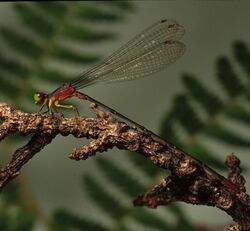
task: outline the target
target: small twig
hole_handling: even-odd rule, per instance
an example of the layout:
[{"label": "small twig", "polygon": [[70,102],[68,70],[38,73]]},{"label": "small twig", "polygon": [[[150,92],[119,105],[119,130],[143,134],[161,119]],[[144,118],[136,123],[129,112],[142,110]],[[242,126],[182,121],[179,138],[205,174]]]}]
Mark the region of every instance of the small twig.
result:
[{"label": "small twig", "polygon": [[60,114],[25,113],[15,109],[3,103],[0,103],[0,117],[3,121],[0,127],[0,140],[4,139],[9,133],[18,133],[25,135],[32,133],[34,135],[27,144],[15,151],[10,162],[5,166],[0,168],[0,189],[4,187],[9,181],[18,175],[22,166],[44,147],[51,142],[56,135],[60,134],[65,136],[72,135],[78,138],[84,137],[93,139],[94,140],[80,148],[76,148],[70,153],[70,158],[76,160],[82,160],[95,155],[99,152],[103,152],[114,147],[139,153],[151,159],[153,163],[159,167],[170,170],[172,175],[164,179],[152,190],[139,196],[134,202],[135,205],[145,205],[149,207],[156,207],[159,205],[165,205],[177,201],[183,201],[187,203],[202,205],[215,206],[229,214],[236,223],[236,224],[230,227],[230,231],[238,227],[242,230],[246,230],[250,229],[250,201],[249,196],[245,193],[244,182],[244,178],[240,175],[239,160],[234,156],[228,157],[227,162],[229,174],[229,179],[224,178],[206,165],[148,130],[142,130],[137,127],[132,127],[125,123],[116,119],[111,115],[101,111],[94,107],[97,118],[89,118],[77,116],[70,118],[65,118]]},{"label": "small twig", "polygon": [[240,160],[234,154],[230,154],[232,155],[227,156],[226,160],[226,164],[228,171],[228,179],[229,179],[234,183],[238,185],[241,190],[242,191],[246,192],[245,184],[245,180],[243,176],[241,176]]}]

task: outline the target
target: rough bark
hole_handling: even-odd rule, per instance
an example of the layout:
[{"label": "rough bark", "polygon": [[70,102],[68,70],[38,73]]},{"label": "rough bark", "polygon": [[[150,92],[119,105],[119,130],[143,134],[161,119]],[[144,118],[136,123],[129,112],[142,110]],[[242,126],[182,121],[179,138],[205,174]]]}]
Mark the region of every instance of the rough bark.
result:
[{"label": "rough bark", "polygon": [[27,163],[30,159],[53,140],[53,138],[60,134],[64,136],[71,135],[77,138],[89,138],[94,139],[80,148],[76,148],[70,153],[69,158],[76,160],[84,160],[91,156],[101,153],[115,147],[122,149],[131,151],[143,155],[148,158],[156,165],[161,168],[170,170],[172,175],[163,179],[151,190],[139,196],[134,201],[134,205],[139,206],[146,206],[154,208],[160,205],[166,205],[173,202],[180,201],[197,205],[215,206],[229,214],[236,223],[227,228],[230,230],[250,230],[250,198],[245,192],[245,180],[240,174],[240,161],[235,155],[231,154],[227,159],[226,164],[228,168],[228,180],[217,173],[205,164],[191,156],[172,144],[147,130],[139,129],[142,127],[132,126],[116,118],[111,114],[98,110],[92,105],[97,117],[91,118],[76,116],[66,119],[62,114],[56,113],[52,114],[30,113],[26,113],[15,109],[4,103],[0,103],[0,117],[2,121],[0,128],[0,142],[10,133],[18,133],[22,135],[32,134],[33,136],[27,144],[15,151],[9,163],[5,166],[0,166],[0,189],[2,189],[9,181],[18,176],[23,165]]}]

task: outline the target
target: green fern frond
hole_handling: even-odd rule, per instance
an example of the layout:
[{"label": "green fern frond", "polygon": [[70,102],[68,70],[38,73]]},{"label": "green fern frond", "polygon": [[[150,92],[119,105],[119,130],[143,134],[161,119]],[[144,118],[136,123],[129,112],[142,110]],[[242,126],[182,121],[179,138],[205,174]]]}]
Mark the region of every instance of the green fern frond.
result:
[{"label": "green fern frond", "polygon": [[246,73],[248,78],[250,78],[250,56],[249,47],[248,49],[247,45],[240,41],[238,41],[234,43],[233,49],[233,53],[235,58],[238,63]]},{"label": "green fern frond", "polygon": [[51,21],[48,21],[44,15],[39,12],[33,4],[21,3],[16,3],[15,6],[16,11],[18,14],[20,19],[23,23],[28,29],[33,32],[45,39],[49,37],[52,34],[56,27],[56,24]]},{"label": "green fern frond", "polygon": [[28,36],[17,32],[9,28],[2,27],[0,30],[1,35],[4,41],[17,52],[21,53],[21,54],[26,56],[31,59],[36,58],[39,56],[42,51],[42,47]]},{"label": "green fern frond", "polygon": [[246,138],[241,138],[238,134],[234,134],[233,131],[230,131],[222,125],[218,124],[213,124],[213,126],[210,126],[204,133],[212,138],[214,138],[226,143],[229,145],[235,145],[244,147],[248,147],[250,144],[250,140],[244,139]]},{"label": "green fern frond", "polygon": [[[199,137],[206,136],[232,146],[249,147],[250,140],[238,134],[235,134],[234,130],[226,127],[222,122],[223,116],[227,117],[236,123],[249,124],[250,118],[250,113],[241,103],[243,98],[250,99],[249,95],[250,83],[241,83],[243,82],[236,71],[233,64],[225,57],[220,57],[217,62],[216,65],[217,80],[224,90],[225,94],[229,96],[227,99],[222,101],[218,95],[211,89],[191,75],[185,73],[182,78],[187,93],[176,96],[175,100],[172,107],[164,119],[162,126],[166,128],[160,128],[163,132],[164,137],[171,140],[172,134],[167,131],[167,128],[171,131],[177,123],[188,133],[188,139],[177,144],[186,151],[196,155],[200,159],[210,164],[219,168],[223,168],[223,164],[216,154],[212,153],[205,145],[200,143]],[[236,42],[234,45],[234,55],[237,62],[240,66],[246,72],[249,78],[250,53],[244,43],[240,42]],[[198,103],[206,114],[206,119],[199,119],[200,108],[196,107],[192,102]],[[175,136],[181,136],[175,132]]]},{"label": "green fern frond", "polygon": [[[128,156],[129,158],[136,168],[137,169],[144,173],[145,176],[151,177],[155,176],[160,172],[159,168],[154,165],[151,160],[148,159],[143,156],[141,156],[136,153],[128,153]],[[139,188],[138,189],[139,191]]]},{"label": "green fern frond", "polygon": [[19,187],[16,181],[12,181],[7,187],[6,186],[0,196],[0,202],[1,200],[0,209],[0,230],[11,231],[30,231],[33,229],[35,221],[35,217],[34,216],[24,204],[23,201]]},{"label": "green fern frond", "polygon": [[45,13],[56,19],[61,17],[67,10],[67,6],[66,4],[62,2],[58,2],[54,1],[55,2],[47,1],[44,1],[40,2],[35,2],[34,5]]},{"label": "green fern frond", "polygon": [[101,22],[99,21],[105,22],[112,21],[112,22],[116,21],[120,21],[124,17],[120,14],[115,12],[109,11],[105,9],[97,8],[90,5],[84,7],[80,6],[77,10],[75,16],[77,19],[86,20],[93,22]]},{"label": "green fern frond", "polygon": [[[69,79],[70,76],[63,73],[62,72],[62,71],[55,69],[57,68],[48,67],[43,65],[43,66],[41,65],[37,74],[37,76],[45,82],[52,83],[61,84],[66,82],[69,81],[70,77]],[[34,91],[33,92],[34,94]]]},{"label": "green fern frond", "polygon": [[62,31],[61,34],[64,38],[77,41],[83,41],[91,43],[93,43],[115,38],[115,34],[111,32],[101,31],[92,30],[92,29],[85,27],[85,28],[82,26],[80,27],[76,25],[68,25],[70,24],[66,25],[65,26]]},{"label": "green fern frond", "polygon": [[[129,198],[135,198],[139,194],[147,190],[143,184],[136,180],[131,177],[133,176],[129,174],[124,170],[123,170],[117,165],[113,163],[105,158],[98,158],[98,167],[105,175],[108,179],[115,187],[119,189],[125,194],[129,196]],[[163,220],[161,217],[153,213],[148,213],[147,209],[141,208],[131,208],[126,210],[123,215],[132,219],[144,226],[153,230],[173,230],[174,225],[166,222],[167,218]],[[155,167],[151,161],[147,162],[145,158],[137,158],[134,153],[129,153],[130,159],[134,163],[135,167],[143,172],[143,174],[150,178],[156,177],[160,172],[159,168]],[[178,221],[179,219],[185,220],[183,214],[182,210],[176,206],[175,209],[175,215]],[[119,223],[119,227],[123,225],[121,223],[123,220],[122,216],[121,219],[116,221],[116,227]],[[165,210],[169,210],[168,206]],[[112,205],[117,207],[117,204]],[[171,206],[170,210],[173,208]]]},{"label": "green fern frond", "polygon": [[123,216],[126,212],[127,208],[125,208],[116,200],[101,187],[98,183],[93,177],[89,176],[85,176],[83,179],[83,184],[89,196],[93,201],[93,202],[97,204],[99,208],[101,208],[105,213],[109,214],[112,218],[117,219],[118,219]]},{"label": "green fern frond", "polygon": [[[11,99],[15,99],[15,95],[13,95],[13,92],[17,92],[15,93],[19,94],[21,93],[21,87],[16,85],[14,82],[15,81],[10,81],[10,79],[8,75],[3,73],[1,73],[0,76],[0,89],[1,93],[7,96]],[[12,91],[9,90],[12,89]]]},{"label": "green fern frond", "polygon": [[[128,229],[126,222],[127,219],[132,219],[143,226],[149,228],[153,230],[177,230],[175,227],[180,227],[179,223],[174,223],[172,222],[168,224],[168,222],[160,216],[152,212],[152,214],[148,212],[146,208],[134,208],[130,206],[123,207],[118,200],[113,199],[113,197],[107,193],[103,187],[94,179],[89,176],[83,178],[84,182],[83,187],[87,189],[88,196],[91,200],[93,204],[94,203],[106,214],[110,215],[114,220],[113,226],[109,229],[112,230],[131,230],[131,227]],[[120,182],[125,182],[123,187],[126,193],[129,190],[126,188],[133,188],[134,184],[127,185],[128,180],[125,178],[129,176],[122,171],[116,176],[114,175],[118,172],[116,168],[113,172],[112,169],[107,171],[110,173],[110,180],[118,189],[117,181],[112,178],[119,178]],[[177,206],[173,206],[169,208],[176,217],[176,221],[182,221],[183,225],[185,221],[185,226],[190,227],[192,226],[185,218],[181,209]],[[104,171],[105,174],[110,165],[108,161],[101,163],[103,164],[108,164]],[[191,230],[189,229],[182,229],[185,230]],[[133,230],[137,229],[132,229]]]},{"label": "green fern frond", "polygon": [[2,191],[0,196],[1,200],[5,201],[5,203],[10,204],[20,203],[22,202],[21,197],[20,189],[16,181],[13,181],[9,183],[8,186],[5,187],[3,191]]},{"label": "green fern frond", "polygon": [[136,208],[134,213],[133,214],[133,219],[137,220],[135,221],[142,224],[141,225],[145,227],[146,229],[163,231],[168,230],[172,230],[172,225],[167,223],[165,219],[164,222],[160,217],[156,215],[152,212],[148,212],[149,209],[141,208]]},{"label": "green fern frond", "polygon": [[[0,68],[1,72],[0,83],[1,94],[10,97],[17,105],[24,99],[31,99],[38,81],[44,83],[62,83],[73,77],[66,74],[59,68],[46,65],[47,60],[63,60],[64,65],[74,63],[82,64],[96,62],[100,56],[99,54],[76,51],[67,46],[68,42],[92,45],[93,43],[107,41],[115,38],[116,34],[112,30],[104,31],[88,25],[93,22],[95,26],[99,22],[111,23],[122,20],[127,11],[133,9],[131,2],[116,1],[112,2],[102,2],[98,4],[75,2],[16,3],[16,11],[24,29],[22,32],[6,26],[0,29],[0,34],[7,46],[27,60],[27,63],[19,57],[11,54],[7,56],[0,55]],[[176,97],[172,109],[164,118],[161,128],[161,135],[207,163],[222,169],[224,164],[204,145],[200,143],[199,136],[205,135],[231,145],[248,147],[250,141],[237,135],[231,130],[224,127],[219,119],[220,115],[224,115],[237,122],[249,123],[248,111],[236,100],[240,97],[250,98],[249,92],[250,84],[243,85],[232,65],[227,58],[220,58],[217,64],[217,73],[218,79],[228,97],[225,101],[221,100],[213,90],[207,88],[203,83],[192,76],[187,74],[183,76],[183,81],[187,91]],[[105,213],[115,220],[113,230],[131,230],[124,224],[127,218],[157,230],[192,230],[190,223],[186,220],[182,210],[179,206],[169,206],[165,209],[172,212],[177,217],[177,223],[173,224],[163,220],[155,214],[151,215],[146,210],[123,206],[118,200],[113,197],[105,187],[100,185],[98,181],[88,175],[83,181],[84,186],[91,201]],[[134,197],[145,190],[144,185],[136,180],[127,172],[122,170],[112,162],[102,159],[98,159],[98,166],[101,171],[114,186],[122,191],[129,197]],[[53,224],[54,230],[66,231],[77,230],[109,230],[95,222],[87,220],[67,211],[59,210],[54,215]],[[132,163],[146,176],[151,180],[151,185],[158,183],[157,179],[162,172],[150,163],[130,153]],[[244,43],[238,42],[234,44],[234,56],[241,67],[250,77],[250,55]],[[34,218],[21,209],[24,218],[20,217],[21,212],[14,218],[22,219],[25,223],[18,226],[31,230]],[[6,212],[1,212],[0,219],[0,230],[2,230],[13,221],[13,215],[9,216]],[[176,123],[186,131],[188,137],[185,141],[179,140],[179,135],[175,128]],[[207,120],[200,116],[199,111],[192,102],[198,103],[207,114]],[[22,89],[24,84],[27,89]],[[61,42],[67,40],[66,44]],[[16,94],[13,97],[13,90]]]},{"label": "green fern frond", "polygon": [[[139,193],[144,191],[145,189],[138,181],[133,179],[130,174],[123,170],[113,163],[105,158],[100,158],[97,160],[98,166],[106,176],[110,182],[111,182],[125,194],[129,196],[129,198],[135,198]],[[130,186],[133,185],[133,187]]]},{"label": "green fern frond", "polygon": [[98,224],[82,218],[80,218],[76,215],[67,211],[68,210],[59,210],[53,214],[53,219],[52,223],[53,231],[66,231],[77,230],[82,231],[80,230],[97,231],[109,231],[106,228]]},{"label": "green fern frond", "polygon": [[204,127],[204,124],[197,114],[196,112],[190,103],[190,101],[186,95],[180,95],[176,97],[173,104],[173,112],[175,115],[175,120],[179,122],[187,132],[187,133],[192,134],[190,133],[195,133],[200,130]]},{"label": "green fern frond", "polygon": [[52,225],[53,229],[53,231],[73,231],[71,230],[80,231],[108,231],[108,229],[101,225],[86,219],[80,218],[76,215],[72,213],[67,211],[68,210],[61,210],[63,209],[56,211],[53,215]]},{"label": "green fern frond", "polygon": [[[5,55],[0,53],[0,68],[1,72],[0,83],[0,94],[12,100],[12,104],[16,105],[20,108],[27,108],[32,104],[34,92],[39,91],[38,85],[49,83],[61,84],[72,79],[73,75],[65,73],[63,67],[73,63],[82,65],[93,63],[98,61],[102,55],[97,52],[88,52],[78,49],[72,49],[75,45],[90,46],[98,47],[98,42],[104,42],[115,38],[116,34],[110,26],[128,16],[130,6],[132,7],[133,3],[125,2],[110,4],[91,2],[26,2],[13,4],[19,22],[18,27],[8,25],[7,20],[5,26],[0,28],[0,35],[5,48],[10,51]],[[35,214],[29,214],[29,209],[22,206],[22,199],[18,200],[15,190],[11,190],[12,193],[1,194],[0,217],[0,230],[12,231],[19,230],[31,231],[35,221]],[[53,229],[62,231],[63,230],[107,230],[107,228],[83,218],[78,217],[72,213],[59,211],[53,219],[54,223]],[[104,198],[105,202],[98,204],[105,211],[110,211],[110,217],[120,217],[126,208],[120,205],[104,190],[100,199],[97,193],[91,193],[92,199],[97,201]],[[102,188],[94,180],[85,178],[85,182],[89,191],[100,192]],[[105,22],[106,29],[100,30],[98,22]],[[61,65],[53,65],[53,61],[63,61]],[[15,208],[15,213],[9,211],[6,207]],[[114,205],[117,210],[110,206],[109,202]]]},{"label": "green fern frond", "polygon": [[250,125],[250,112],[245,109],[247,108],[245,108],[241,105],[236,105],[234,106],[233,106],[229,108],[225,111],[225,115],[234,120],[238,122],[245,123],[246,125]]},{"label": "green fern frond", "polygon": [[225,90],[229,97],[234,97],[241,93],[244,89],[244,87],[241,82],[240,80],[234,71],[232,66],[227,58],[223,57],[222,57],[218,59],[217,64],[217,77],[219,82]]},{"label": "green fern frond", "polygon": [[49,52],[49,54],[50,56],[60,60],[65,61],[81,64],[85,64],[97,62],[99,60],[99,56],[90,54],[81,54],[76,51],[72,51],[71,49],[63,47],[59,45],[54,45]]},{"label": "green fern frond", "polygon": [[179,147],[180,147],[182,146],[182,142],[181,142],[177,133],[173,125],[175,121],[175,114],[173,110],[171,112],[167,112],[167,115],[164,117],[163,118],[160,124],[162,124],[162,127],[161,125],[160,129],[159,133],[162,138],[166,139],[170,142],[173,143]]},{"label": "green fern frond", "polygon": [[22,79],[26,77],[29,71],[29,68],[24,65],[16,60],[16,59],[5,56],[2,54],[0,54],[0,69],[3,71],[12,75],[14,75]]},{"label": "green fern frond", "polygon": [[[166,210],[170,211],[176,218],[177,223],[170,222],[168,223],[166,219],[156,214],[152,211],[149,213],[148,209],[142,208],[133,208],[132,203],[125,206],[121,204],[118,199],[115,199],[107,189],[108,186],[102,185],[93,177],[89,175],[83,177],[83,187],[86,192],[90,202],[95,204],[98,208],[113,219],[113,225],[107,230],[135,230],[137,229],[127,225],[127,221],[132,220],[144,227],[151,230],[170,230],[177,231],[180,226],[184,230],[192,230],[183,227],[191,227],[191,225],[185,218],[184,213],[180,207],[176,205],[166,207]],[[98,168],[112,184],[115,188],[119,189],[130,198],[130,197],[134,197],[145,190],[143,184],[133,179],[132,175],[121,169],[117,163],[117,165],[109,161],[105,158],[98,158],[97,160]],[[59,218],[54,216],[53,225],[56,221],[58,223],[57,228],[55,231],[60,230],[62,224],[64,224],[61,230],[65,231],[70,229],[63,229],[63,227],[74,227],[76,230],[93,230],[88,228],[88,224],[83,223],[82,219],[85,223],[85,218],[80,218],[72,213],[64,211],[63,216],[59,215]],[[152,163],[145,163],[144,161],[139,163],[141,165],[148,165],[148,167],[144,169],[146,175],[154,172],[154,174],[147,176],[149,177],[156,176],[160,169],[156,170]],[[91,223],[91,225],[95,227],[95,222],[87,220]],[[55,214],[60,214],[62,210],[58,210]],[[154,170],[146,171],[152,166]],[[183,225],[177,224],[181,221]],[[79,226],[74,225],[74,223],[79,224]],[[69,219],[72,223],[68,222]],[[82,224],[82,229],[80,227]]]},{"label": "green fern frond", "polygon": [[[38,87],[41,83],[60,84],[72,80],[73,74],[66,73],[60,67],[73,64],[83,65],[98,62],[101,56],[95,52],[85,52],[78,49],[73,49],[71,45],[77,41],[77,46],[81,45],[96,46],[98,42],[102,42],[113,39],[117,36],[111,29],[107,30],[101,30],[94,27],[100,22],[105,22],[105,25],[109,25],[118,21],[127,16],[127,10],[120,6],[116,7],[111,4],[88,2],[28,2],[26,3],[15,3],[14,7],[21,25],[16,29],[10,26],[5,26],[0,28],[0,32],[3,42],[10,51],[7,56],[0,54],[0,68],[1,72],[0,85],[1,94],[6,96],[12,100],[19,108],[31,108],[34,92],[39,91]],[[58,61],[63,65],[53,65],[53,61]],[[123,2],[124,6],[134,5],[132,4]],[[25,106],[19,103],[25,101]],[[91,22],[95,26],[89,26]],[[30,102],[30,106],[26,104]],[[15,94],[10,93],[15,92]]]},{"label": "green fern frond", "polygon": [[190,222],[190,220],[184,211],[181,207],[180,205],[175,203],[176,204],[172,204],[168,205],[168,208],[172,213],[175,217],[177,221],[172,229],[173,231],[177,231],[181,230],[186,231],[191,231],[195,230],[195,229],[194,225]]},{"label": "green fern frond", "polygon": [[191,154],[195,156],[200,160],[201,160],[209,165],[213,166],[219,169],[223,169],[225,168],[225,164],[220,160],[218,159],[218,155],[215,154],[206,147],[203,145],[199,143],[195,143],[188,147],[188,148],[186,151],[189,153],[193,153]]},{"label": "green fern frond", "polygon": [[112,1],[99,1],[101,2],[114,7],[120,9],[120,10],[129,11],[133,10],[135,7],[135,5],[128,1],[123,1],[116,0]]},{"label": "green fern frond", "polygon": [[[187,88],[188,94],[190,94],[194,100],[198,102],[208,114],[212,115],[216,113],[223,105],[223,103],[217,96],[213,94],[211,90],[206,87],[196,78],[191,75],[185,74],[184,74],[182,78],[183,83],[186,88]],[[210,106],[213,105],[213,107]]]},{"label": "green fern frond", "polygon": [[33,227],[34,223],[34,221],[31,215],[24,209],[16,207],[16,208],[11,209],[3,211],[1,211],[0,218],[0,228],[1,230],[10,231],[31,231]]}]

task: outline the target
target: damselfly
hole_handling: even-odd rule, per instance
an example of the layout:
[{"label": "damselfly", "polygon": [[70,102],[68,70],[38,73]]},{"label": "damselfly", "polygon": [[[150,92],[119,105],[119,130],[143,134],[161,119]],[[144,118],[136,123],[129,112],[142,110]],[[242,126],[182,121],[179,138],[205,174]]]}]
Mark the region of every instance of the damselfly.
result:
[{"label": "damselfly", "polygon": [[[90,85],[101,82],[114,82],[135,79],[153,74],[173,63],[185,53],[185,46],[180,40],[184,33],[184,28],[174,20],[162,20],[157,22],[145,30],[100,63],[80,75],[77,79],[67,83],[65,83],[49,94],[38,92],[34,94],[34,102],[41,105],[41,109],[46,105],[51,114],[53,107],[64,108],[71,108],[77,110],[75,106],[61,104],[61,102],[68,98],[75,96],[80,99],[87,100],[102,108],[106,109],[114,115],[119,117],[131,123],[138,128],[146,132],[158,141],[164,145],[168,144],[164,140],[152,132],[135,122],[126,117],[107,106],[85,94],[78,91],[79,90]],[[203,167],[209,177],[211,177],[219,181],[227,187],[238,193],[241,192],[236,185],[217,173],[208,166],[190,155],[186,154],[190,158],[196,161]]]},{"label": "damselfly", "polygon": [[105,108],[113,113],[113,110],[94,99],[78,91],[79,90],[90,85],[101,82],[114,82],[139,78],[152,74],[159,71],[170,64],[174,62],[184,54],[185,50],[185,45],[178,40],[184,35],[184,28],[174,20],[162,20],[157,22],[145,30],[100,63],[96,65],[80,75],[77,79],[67,83],[65,83],[49,94],[38,92],[34,94],[34,102],[41,105],[41,109],[46,105],[50,113],[52,112],[52,108],[71,108],[77,110],[75,106],[61,104],[61,102],[70,97],[74,96],[84,100],[88,100],[95,103],[97,105]]}]

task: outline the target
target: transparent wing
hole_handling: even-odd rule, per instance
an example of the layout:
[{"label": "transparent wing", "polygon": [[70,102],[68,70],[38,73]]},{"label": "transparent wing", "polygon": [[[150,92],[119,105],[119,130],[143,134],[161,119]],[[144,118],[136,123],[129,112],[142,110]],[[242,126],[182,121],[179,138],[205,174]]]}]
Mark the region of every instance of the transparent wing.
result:
[{"label": "transparent wing", "polygon": [[143,55],[140,56],[128,62],[124,63],[120,66],[113,69],[108,73],[101,76],[101,78],[98,78],[98,81],[112,82],[117,81],[129,80],[138,78],[150,75],[162,69],[168,65],[174,62],[184,53],[185,49],[185,45],[178,41],[169,41],[160,45],[159,45],[152,50]]},{"label": "transparent wing", "polygon": [[102,62],[85,72],[75,81],[71,83],[74,88],[78,89],[97,82],[109,82],[120,81],[138,78],[146,76],[158,71],[168,65],[174,62],[185,53],[185,45],[178,41],[184,34],[184,28],[175,21],[173,20],[162,20],[152,25],[134,38]]}]

